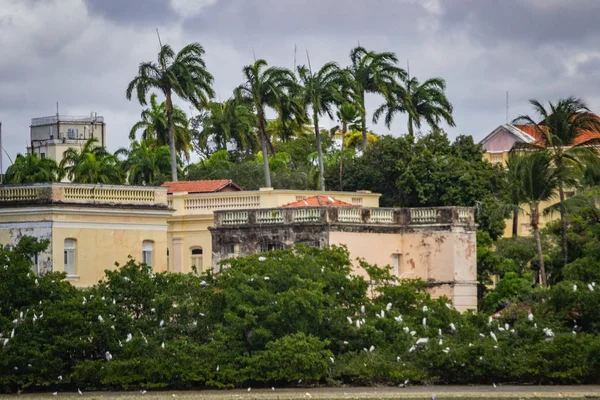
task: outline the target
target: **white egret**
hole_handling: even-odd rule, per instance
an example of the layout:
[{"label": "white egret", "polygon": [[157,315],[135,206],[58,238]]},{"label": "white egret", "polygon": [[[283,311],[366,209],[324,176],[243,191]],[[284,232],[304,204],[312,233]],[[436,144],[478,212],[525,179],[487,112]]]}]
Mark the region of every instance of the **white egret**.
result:
[{"label": "white egret", "polygon": [[496,335],[495,336],[494,332],[490,332],[490,336],[497,342],[498,342]]},{"label": "white egret", "polygon": [[449,323],[451,324],[449,325],[452,331],[456,331],[456,328],[454,324],[453,323]]},{"label": "white egret", "polygon": [[424,343],[428,343],[429,338],[419,338],[416,342],[417,345]]},{"label": "white egret", "polygon": [[390,311],[392,307],[392,303],[388,303],[386,306],[386,310],[389,311]]},{"label": "white egret", "polygon": [[528,319],[529,321],[533,321],[534,319],[534,317],[532,313],[529,313],[528,315]]},{"label": "white egret", "polygon": [[126,342],[130,342],[132,339],[132,334],[130,333],[127,334]]},{"label": "white egret", "polygon": [[333,357],[329,357],[330,362],[333,364],[334,362],[334,358]]},{"label": "white egret", "polygon": [[83,395],[82,391],[78,388],[78,391],[79,395]]},{"label": "white egret", "polygon": [[106,361],[110,361],[112,360],[112,356],[110,352],[108,351],[106,351],[105,354]]},{"label": "white egret", "polygon": [[422,321],[423,328],[424,327],[428,326],[427,325],[427,318],[423,318]]},{"label": "white egret", "polygon": [[258,259],[258,261],[262,262],[266,261],[266,257],[262,256],[261,255]]},{"label": "white egret", "polygon": [[375,346],[373,345],[371,345],[369,349],[369,352],[373,352],[375,350]]},{"label": "white egret", "polygon": [[423,312],[427,312],[428,311],[428,307],[426,305],[424,306],[423,306],[422,310]]},{"label": "white egret", "polygon": [[98,315],[98,321],[102,323],[103,321],[104,323],[104,320],[102,316],[100,315]]}]

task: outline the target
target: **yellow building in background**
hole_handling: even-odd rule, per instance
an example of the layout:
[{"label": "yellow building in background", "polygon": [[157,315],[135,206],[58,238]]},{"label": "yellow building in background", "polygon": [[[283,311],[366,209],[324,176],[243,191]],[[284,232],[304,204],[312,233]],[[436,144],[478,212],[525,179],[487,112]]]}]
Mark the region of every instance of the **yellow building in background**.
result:
[{"label": "yellow building in background", "polygon": [[167,271],[167,219],[171,214],[167,202],[166,188],[104,185],[90,185],[54,183],[46,184],[0,186],[0,244],[14,246],[24,235],[49,240],[50,244],[46,252],[36,255],[34,262],[34,272],[41,273],[56,271],[66,271],[68,280],[78,287],[86,287],[96,284],[104,275],[104,269],[115,269],[115,262],[126,263],[130,256],[151,266],[156,271]]}]

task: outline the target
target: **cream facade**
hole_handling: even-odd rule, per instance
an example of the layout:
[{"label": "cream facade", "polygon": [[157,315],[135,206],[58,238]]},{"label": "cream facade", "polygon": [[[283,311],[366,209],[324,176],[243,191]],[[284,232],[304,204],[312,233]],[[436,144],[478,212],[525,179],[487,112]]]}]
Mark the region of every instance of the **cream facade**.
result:
[{"label": "cream facade", "polygon": [[[213,267],[217,269],[223,266],[218,263],[227,258],[287,248],[299,243],[320,247],[332,245],[346,245],[352,260],[363,259],[373,265],[390,266],[394,275],[401,279],[422,279],[428,282],[429,292],[435,297],[447,296],[459,311],[477,309],[476,228],[473,208],[451,207],[399,209],[352,207],[296,207],[253,210],[219,211],[215,213],[215,225],[212,229],[213,251]],[[357,275],[368,276],[358,262],[354,261],[354,270]]]},{"label": "cream facade", "polygon": [[[196,193],[178,192],[168,195],[169,207],[175,210],[168,220],[169,270],[175,272],[192,272],[194,268],[200,272],[212,267],[212,236],[208,228],[215,225],[213,213],[218,210],[249,209],[260,209],[277,207],[313,196],[317,193],[313,191],[285,190],[275,190],[270,188],[254,191],[227,191],[212,193]],[[319,194],[364,207],[378,207],[380,194],[371,193],[367,191],[353,192],[340,192],[330,191]]]},{"label": "cream facade", "polygon": [[62,160],[64,152],[69,148],[80,148],[89,138],[97,138],[99,146],[106,146],[106,125],[103,117],[92,113],[89,117],[83,116],[76,116],[58,115],[46,117],[34,118],[31,121],[30,132],[30,141],[28,145],[28,153],[35,153],[41,158],[50,158],[58,162]]},{"label": "cream facade", "polygon": [[54,271],[65,271],[68,278],[76,287],[86,287],[97,283],[104,275],[105,269],[115,269],[115,262],[125,264],[130,256],[139,261],[146,261],[154,271],[167,271],[167,218],[171,213],[167,205],[166,189],[128,186],[53,184],[41,184],[28,186],[4,186],[0,188],[0,244],[13,246],[25,235],[49,240],[50,244],[46,252],[37,255],[34,268],[39,273]]}]

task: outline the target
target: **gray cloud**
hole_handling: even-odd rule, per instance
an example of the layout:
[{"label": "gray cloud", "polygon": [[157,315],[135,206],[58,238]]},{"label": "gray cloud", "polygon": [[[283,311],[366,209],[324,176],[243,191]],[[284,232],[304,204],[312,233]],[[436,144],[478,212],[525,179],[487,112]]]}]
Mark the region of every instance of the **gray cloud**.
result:
[{"label": "gray cloud", "polygon": [[[207,50],[206,61],[215,78],[215,88],[219,99],[224,100],[241,81],[243,65],[251,63],[254,56],[268,60],[269,64],[293,68],[295,45],[297,65],[306,62],[305,50],[309,51],[313,68],[331,60],[346,66],[350,49],[358,43],[370,49],[395,51],[403,67],[409,59],[411,74],[423,79],[438,75],[446,79],[448,96],[454,105],[457,127],[448,129],[450,135],[471,134],[478,140],[505,120],[505,92],[510,92],[510,118],[530,111],[527,100],[533,97],[545,101],[576,95],[586,99],[592,108],[600,112],[600,97],[595,90],[600,84],[600,52],[596,50],[600,32],[596,21],[600,15],[600,4],[595,0],[568,2],[556,0],[513,0],[491,1],[469,0],[304,0],[4,0],[0,0],[0,118],[3,122],[3,143],[11,155],[24,151],[31,117],[54,114],[56,101],[60,101],[61,113],[84,114],[95,111],[105,116],[108,124],[108,143],[111,150],[128,144],[127,133],[139,117],[141,106],[135,101],[127,101],[124,96],[125,87],[135,75],[140,61],[155,59],[158,47],[154,28],[159,27],[162,39],[177,49],[189,42],[200,41]],[[406,119],[400,115],[392,126],[391,133],[397,135],[405,133]],[[382,100],[376,96],[368,96],[367,104],[371,112]],[[372,127],[381,134],[390,132],[380,124]],[[180,102],[185,111],[190,107]]]}]

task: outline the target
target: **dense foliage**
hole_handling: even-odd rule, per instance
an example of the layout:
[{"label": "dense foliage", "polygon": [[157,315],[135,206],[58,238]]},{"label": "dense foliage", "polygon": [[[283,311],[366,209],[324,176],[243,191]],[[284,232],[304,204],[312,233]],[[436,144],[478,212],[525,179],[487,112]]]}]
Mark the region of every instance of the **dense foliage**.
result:
[{"label": "dense foliage", "polygon": [[[424,281],[395,282],[386,270],[363,264],[370,281],[352,274],[348,253],[342,248],[320,249],[304,247],[229,260],[220,273],[199,275],[193,274],[152,273],[148,267],[131,260],[116,270],[107,271],[105,279],[90,289],[76,290],[55,273],[37,277],[30,272],[30,256],[45,246],[27,237],[14,250],[0,250],[0,313],[0,386],[5,392],[20,389],[88,389],[230,387],[326,384],[475,383],[510,382],[533,383],[566,383],[597,382],[600,377],[600,290],[588,290],[589,277],[572,270],[569,280],[531,294],[537,300],[531,304],[531,315],[526,307],[509,307],[499,320],[489,320],[486,314],[458,313],[444,298],[433,300],[426,294]],[[510,294],[513,290],[507,280],[502,290]]]}]

